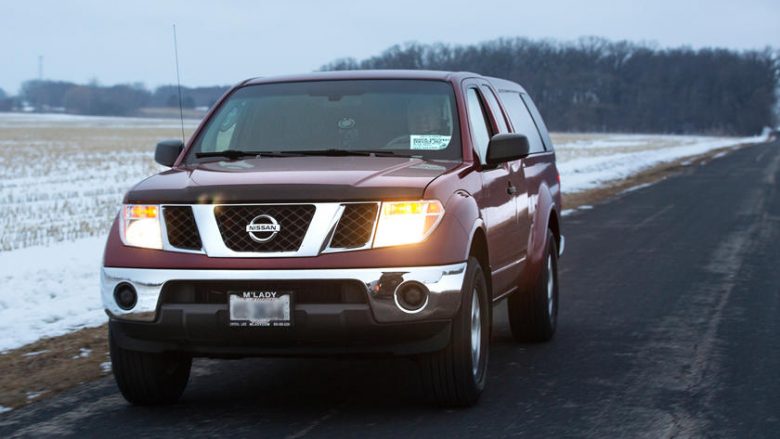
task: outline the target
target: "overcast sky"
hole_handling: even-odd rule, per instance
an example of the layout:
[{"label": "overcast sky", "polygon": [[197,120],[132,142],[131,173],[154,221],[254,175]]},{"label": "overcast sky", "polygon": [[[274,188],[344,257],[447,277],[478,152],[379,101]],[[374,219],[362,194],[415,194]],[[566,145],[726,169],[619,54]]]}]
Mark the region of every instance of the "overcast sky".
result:
[{"label": "overcast sky", "polygon": [[232,84],[248,77],[311,71],[334,59],[344,57],[366,58],[398,43],[416,41],[424,43],[441,42],[464,44],[511,36],[572,40],[586,35],[651,42],[663,47],[687,45],[695,48],[713,46],[742,49],[780,48],[780,0],[711,0],[705,1],[661,0],[645,1],[593,0],[495,1],[491,0],[447,1],[402,0],[376,1],[218,1],[74,0],[70,1],[0,0],[0,88],[15,95],[22,81],[38,77],[38,56],[43,56],[43,78],[83,82],[96,79],[103,84],[142,82],[149,87],[176,82],[171,25],[177,24],[182,84],[194,86]]}]

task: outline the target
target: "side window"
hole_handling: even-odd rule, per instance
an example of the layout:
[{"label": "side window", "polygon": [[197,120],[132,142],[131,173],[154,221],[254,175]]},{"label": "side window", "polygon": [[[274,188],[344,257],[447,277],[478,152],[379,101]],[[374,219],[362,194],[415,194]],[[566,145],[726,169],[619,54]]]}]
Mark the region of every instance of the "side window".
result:
[{"label": "side window", "polygon": [[497,124],[498,132],[503,133],[509,132],[506,121],[496,98],[492,90],[485,86],[481,86],[482,95],[485,97]]},{"label": "side window", "polygon": [[537,127],[521,97],[520,93],[516,92],[502,92],[501,96],[513,125],[515,132],[523,134],[528,138],[530,149],[530,153],[536,153],[545,151],[543,142]]},{"label": "side window", "polygon": [[477,93],[477,89],[469,88],[467,92],[467,101],[469,124],[471,128],[472,138],[479,157],[484,160],[490,138],[490,131],[488,127],[486,115],[480,99]]},{"label": "side window", "polygon": [[548,151],[553,151],[553,144],[551,139],[547,128],[537,108],[533,102],[528,95],[522,94],[521,96],[523,100],[527,107],[530,111],[542,136],[545,146]]}]

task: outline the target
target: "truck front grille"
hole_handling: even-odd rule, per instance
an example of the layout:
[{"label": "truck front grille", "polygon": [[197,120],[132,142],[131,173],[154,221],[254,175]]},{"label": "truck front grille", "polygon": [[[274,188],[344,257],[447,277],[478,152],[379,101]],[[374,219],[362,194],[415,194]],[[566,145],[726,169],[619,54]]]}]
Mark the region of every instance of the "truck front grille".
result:
[{"label": "truck front grille", "polygon": [[366,245],[371,237],[376,219],[378,208],[378,203],[361,203],[357,204],[346,204],[343,213],[334,233],[330,246],[332,248],[338,248],[345,249],[362,247]]},{"label": "truck front grille", "polygon": [[163,215],[167,232],[168,241],[172,246],[183,249],[194,250],[200,250],[202,247],[201,239],[196,225],[191,207],[187,206],[163,206]]},{"label": "truck front grille", "polygon": [[[215,217],[222,237],[226,246],[235,252],[295,252],[299,250],[315,212],[315,205],[235,205],[233,206],[217,206],[214,211]],[[266,242],[258,242],[253,240],[246,228],[255,218],[262,215],[267,215],[273,218],[279,226],[279,232]],[[262,234],[257,232],[255,236],[268,237],[270,233]]]}]

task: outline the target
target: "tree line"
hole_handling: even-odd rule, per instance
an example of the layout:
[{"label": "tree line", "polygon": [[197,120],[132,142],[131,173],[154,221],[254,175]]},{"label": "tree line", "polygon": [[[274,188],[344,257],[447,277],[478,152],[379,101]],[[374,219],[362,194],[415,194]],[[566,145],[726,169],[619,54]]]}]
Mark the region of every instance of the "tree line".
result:
[{"label": "tree line", "polygon": [[[495,40],[471,45],[425,44],[412,43],[394,46],[376,56],[361,60],[350,58],[340,59],[323,66],[320,70],[371,69],[425,69],[474,72],[513,80],[524,86],[534,99],[552,130],[563,131],[643,132],[727,134],[751,134],[778,123],[778,90],[780,86],[780,53],[772,50],[739,52],[725,49],[658,48],[653,46],[622,41],[616,42],[590,37],[571,42],[517,38]],[[39,111],[59,111],[78,114],[134,116],[143,107],[178,107],[178,93],[176,85],[164,85],[150,91],[140,83],[103,86],[94,81],[88,84],[47,80],[32,80],[24,82],[18,97],[9,97],[0,89],[0,112],[24,106]],[[182,104],[184,108],[209,107],[227,90],[227,86],[182,87]]]},{"label": "tree line", "polygon": [[[76,114],[126,116],[135,114],[141,107],[178,107],[178,90],[176,85],[164,85],[149,91],[140,83],[102,86],[93,81],[89,84],[78,84],[70,82],[46,80],[30,80],[23,83],[19,95],[14,100],[13,104],[30,106],[37,111],[58,111]],[[228,88],[227,86],[212,86],[210,87],[181,87],[182,95],[182,106],[189,109],[199,107],[211,107]]]},{"label": "tree line", "polygon": [[613,42],[599,38],[586,38],[566,43],[515,38],[500,39],[472,45],[422,44],[413,43],[393,46],[379,55],[359,61],[353,58],[340,59],[323,66],[321,70],[386,69],[423,69],[472,72],[513,80],[523,85],[537,104],[550,128],[557,131],[590,131],[731,134],[753,134],[777,122],[777,92],[780,81],[780,64],[777,53],[770,50],[740,52],[723,49],[660,48],[623,41]]}]

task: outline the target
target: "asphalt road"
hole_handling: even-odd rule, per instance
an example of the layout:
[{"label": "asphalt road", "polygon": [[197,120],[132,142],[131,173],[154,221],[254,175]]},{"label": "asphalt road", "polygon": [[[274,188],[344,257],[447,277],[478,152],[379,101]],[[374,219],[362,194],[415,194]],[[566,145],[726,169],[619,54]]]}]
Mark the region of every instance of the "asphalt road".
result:
[{"label": "asphalt road", "polygon": [[564,218],[567,250],[561,262],[561,313],[558,334],[551,344],[517,345],[510,340],[503,306],[497,309],[488,386],[478,406],[467,410],[443,410],[424,404],[414,364],[408,360],[255,359],[236,361],[197,361],[190,385],[179,405],[161,408],[136,408],[125,404],[109,378],[89,383],[64,394],[0,416],[0,437],[54,434],[123,437],[155,436],[358,437],[442,437],[519,435],[537,437],[780,437],[780,170],[780,142],[742,149],[701,166],[693,164],[674,177]]}]

